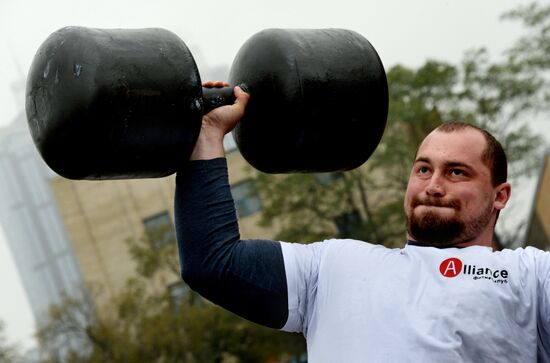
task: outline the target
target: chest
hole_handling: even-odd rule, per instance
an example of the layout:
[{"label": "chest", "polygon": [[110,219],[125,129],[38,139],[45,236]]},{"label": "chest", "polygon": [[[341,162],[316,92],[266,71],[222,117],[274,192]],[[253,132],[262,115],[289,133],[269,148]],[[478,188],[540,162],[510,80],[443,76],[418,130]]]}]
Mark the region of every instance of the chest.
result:
[{"label": "chest", "polygon": [[378,347],[385,346],[384,352],[399,349],[406,345],[412,348],[425,346],[427,351],[440,349],[442,353],[467,349],[485,349],[494,353],[511,344],[524,344],[528,341],[536,341],[536,333],[526,337],[525,331],[536,332],[536,289],[530,281],[519,277],[517,267],[508,261],[489,260],[460,256],[412,256],[400,255],[371,257],[361,256],[346,257],[346,264],[326,264],[320,271],[315,305],[309,326],[308,341],[325,341],[328,335],[333,335],[327,341],[345,340],[346,344],[375,352]]}]

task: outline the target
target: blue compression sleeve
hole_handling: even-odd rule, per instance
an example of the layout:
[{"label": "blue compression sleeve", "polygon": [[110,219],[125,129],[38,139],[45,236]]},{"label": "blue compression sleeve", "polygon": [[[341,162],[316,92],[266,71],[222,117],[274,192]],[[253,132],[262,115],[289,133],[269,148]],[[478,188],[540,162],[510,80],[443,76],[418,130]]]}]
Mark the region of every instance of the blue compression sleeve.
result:
[{"label": "blue compression sleeve", "polygon": [[240,236],[234,203],[230,191],[228,180],[226,158],[192,161],[177,175],[175,205],[175,220],[182,277],[189,286],[206,298],[230,311],[259,324],[278,329],[283,327],[288,317],[287,286],[281,247],[279,242],[260,240],[240,240]]}]

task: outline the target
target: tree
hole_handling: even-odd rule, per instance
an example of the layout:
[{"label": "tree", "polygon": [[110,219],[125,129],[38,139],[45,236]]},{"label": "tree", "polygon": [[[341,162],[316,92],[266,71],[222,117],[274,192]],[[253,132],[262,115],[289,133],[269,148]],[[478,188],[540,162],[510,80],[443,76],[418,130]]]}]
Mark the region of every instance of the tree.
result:
[{"label": "tree", "polygon": [[[387,71],[390,101],[388,121],[380,144],[367,163],[354,171],[324,175],[309,175],[297,174],[282,176],[259,174],[257,178],[257,190],[263,201],[261,224],[267,226],[276,224],[281,230],[275,238],[282,240],[308,242],[325,239],[336,235],[379,243],[392,247],[404,244],[405,224],[402,203],[413,156],[422,139],[436,126],[446,121],[461,120],[487,128],[501,141],[509,156],[510,178],[514,179],[538,169],[542,138],[530,131],[528,115],[548,104],[548,88],[540,73],[550,64],[544,51],[549,49],[550,9],[533,5],[510,13],[506,16],[524,19],[525,24],[538,27],[538,35],[518,43],[509,50],[510,58],[500,62],[493,62],[484,48],[467,51],[460,65],[453,65],[445,62],[429,60],[417,70],[397,64]],[[505,245],[510,245],[516,237],[513,231],[501,230],[499,240]]]},{"label": "tree", "polygon": [[17,348],[13,345],[9,344],[4,334],[4,330],[5,326],[3,321],[0,321],[0,363],[8,363],[15,362],[17,355]]},{"label": "tree", "polygon": [[550,106],[550,94],[548,69],[550,69],[550,60],[548,56],[550,49],[550,5],[541,5],[534,2],[523,6],[521,6],[502,15],[502,19],[510,21],[518,21],[526,28],[527,34],[520,38],[515,43],[508,51],[509,63],[517,68],[518,72],[523,73],[525,77],[534,80],[539,84],[543,85],[536,97],[533,97],[530,107],[536,110],[548,111]]},{"label": "tree", "polygon": [[[98,312],[91,302],[96,299],[66,297],[62,304],[51,308],[49,322],[39,333],[40,340],[53,351],[62,351],[60,355],[52,358],[49,362],[164,362],[266,362],[270,359],[283,361],[305,353],[305,342],[302,336],[280,332],[251,323],[210,303],[188,289],[182,281],[177,287],[185,294],[175,294],[164,285],[159,287],[158,281],[179,281],[179,270],[173,266],[177,253],[174,241],[160,246],[149,236],[136,241],[128,241],[131,253],[138,266],[136,276],[128,281],[126,287],[109,303],[110,309]],[[78,343],[76,347],[63,350],[63,337],[69,332]],[[89,296],[100,293],[96,288],[92,294],[88,288]],[[157,231],[164,235],[167,231]]]}]

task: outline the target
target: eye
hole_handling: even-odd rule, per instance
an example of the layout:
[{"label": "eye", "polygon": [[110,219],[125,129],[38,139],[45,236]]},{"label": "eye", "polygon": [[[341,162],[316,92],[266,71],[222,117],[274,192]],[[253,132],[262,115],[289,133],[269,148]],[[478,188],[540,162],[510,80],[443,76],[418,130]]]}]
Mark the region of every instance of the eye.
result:
[{"label": "eye", "polygon": [[418,173],[421,174],[427,174],[429,172],[429,168],[425,166],[420,166],[418,169]]},{"label": "eye", "polygon": [[457,176],[464,176],[465,174],[465,172],[463,170],[459,169],[451,169],[450,173],[452,174],[450,175]]}]

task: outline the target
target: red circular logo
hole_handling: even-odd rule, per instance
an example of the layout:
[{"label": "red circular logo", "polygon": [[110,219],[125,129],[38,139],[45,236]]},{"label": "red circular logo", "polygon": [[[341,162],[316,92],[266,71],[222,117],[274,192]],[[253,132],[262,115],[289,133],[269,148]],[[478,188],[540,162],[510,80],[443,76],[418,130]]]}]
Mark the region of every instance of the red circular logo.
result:
[{"label": "red circular logo", "polygon": [[462,270],[462,265],[463,265],[461,260],[457,258],[448,258],[441,263],[439,268],[440,272],[443,276],[451,278],[457,276]]}]

